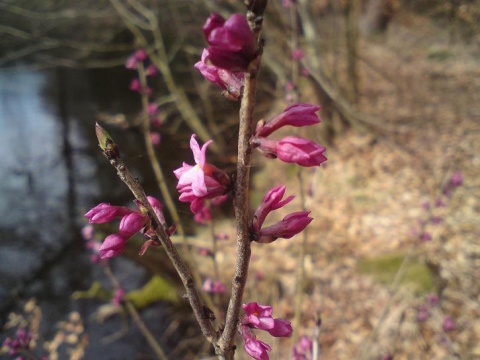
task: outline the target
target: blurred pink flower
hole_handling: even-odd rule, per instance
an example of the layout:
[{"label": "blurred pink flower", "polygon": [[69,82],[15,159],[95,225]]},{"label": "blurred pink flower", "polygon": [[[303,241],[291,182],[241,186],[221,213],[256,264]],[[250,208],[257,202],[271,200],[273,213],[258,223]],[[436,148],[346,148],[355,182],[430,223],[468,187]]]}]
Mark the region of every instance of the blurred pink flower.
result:
[{"label": "blurred pink flower", "polygon": [[157,74],[158,74],[158,70],[153,64],[149,64],[145,70],[146,77],[147,76],[153,76]]},{"label": "blurred pink flower", "polygon": [[226,289],[225,285],[219,281],[213,281],[212,279],[208,278],[203,282],[202,288],[205,292],[210,293],[217,294],[221,294],[225,293]]},{"label": "blurred pink flower", "polygon": [[301,60],[304,56],[304,54],[302,50],[297,48],[298,49],[294,49],[292,53],[292,57],[293,59],[299,61],[297,60]]},{"label": "blurred pink flower", "polygon": [[150,135],[150,140],[153,146],[158,147],[160,146],[161,140],[161,134],[157,132],[151,132]]}]

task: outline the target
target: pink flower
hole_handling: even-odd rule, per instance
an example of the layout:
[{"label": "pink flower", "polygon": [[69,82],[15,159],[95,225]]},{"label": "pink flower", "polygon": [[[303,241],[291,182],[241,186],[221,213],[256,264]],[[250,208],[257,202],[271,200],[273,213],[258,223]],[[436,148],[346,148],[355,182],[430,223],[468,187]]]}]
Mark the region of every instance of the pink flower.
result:
[{"label": "pink flower", "polygon": [[147,111],[148,115],[153,116],[154,116],[158,114],[158,104],[156,103],[149,103],[147,107]]},{"label": "pink flower", "polygon": [[282,113],[265,123],[260,122],[258,123],[255,136],[260,137],[265,137],[282,127],[288,125],[298,127],[313,125],[320,123],[320,119],[316,113],[320,108],[320,106],[302,103],[297,103],[286,108]]},{"label": "pink flower", "polygon": [[292,57],[293,59],[299,61],[297,60],[301,60],[304,56],[304,54],[302,50],[300,49],[294,49],[292,53]]},{"label": "pink flower", "polygon": [[132,80],[129,86],[129,88],[130,90],[140,92],[142,88],[140,81],[140,80],[135,78],[135,79]]},{"label": "pink flower", "polygon": [[211,140],[206,143],[200,148],[195,138],[196,134],[193,134],[190,141],[190,146],[192,150],[196,164],[194,166],[184,163],[182,167],[173,172],[179,181],[177,187],[181,194],[179,199],[183,202],[191,202],[190,208],[193,213],[197,213],[202,208],[204,200],[214,198],[218,196],[223,195],[228,191],[228,187],[230,180],[227,174],[213,165],[206,162],[206,150],[208,146],[212,142]]},{"label": "pink flower", "polygon": [[458,327],[457,326],[450,316],[446,316],[443,321],[442,326],[442,327],[445,332],[449,332],[454,330]]},{"label": "pink flower", "polygon": [[109,234],[105,239],[99,250],[100,250],[101,256],[102,259],[106,259],[114,257],[119,255],[124,251],[125,245],[129,238],[123,236],[119,234]]},{"label": "pink flower", "polygon": [[244,304],[243,303],[242,308],[245,312],[245,316],[242,320],[242,324],[247,324],[258,329],[263,330],[270,330],[274,328],[274,320],[272,317],[272,307],[265,305],[260,305],[255,302]]},{"label": "pink flower", "polygon": [[295,163],[301,166],[309,167],[314,166],[318,166],[328,159],[322,154],[327,150],[323,147],[311,141],[301,138],[293,136],[288,136],[280,140],[273,140],[266,138],[256,138],[254,145],[266,156],[272,158],[277,158],[287,163]]},{"label": "pink flower", "polygon": [[200,210],[194,215],[194,221],[200,224],[205,225],[209,223],[211,221],[212,217],[211,210],[209,206],[204,204]]},{"label": "pink flower", "polygon": [[100,203],[100,204],[88,211],[85,215],[91,224],[97,224],[109,222],[113,220],[118,217],[122,217],[131,213],[135,211],[134,210],[121,206],[114,206],[110,204],[106,203]]},{"label": "pink flower", "polygon": [[143,214],[136,212],[132,213],[127,215],[122,218],[119,226],[120,234],[125,237],[129,238],[142,229],[146,224],[149,218]]},{"label": "pink flower", "polygon": [[153,146],[158,147],[160,146],[161,140],[161,134],[157,132],[151,132],[150,135],[150,140]]},{"label": "pink flower", "polygon": [[293,329],[290,322],[286,320],[280,319],[274,319],[274,325],[273,329],[267,330],[270,334],[271,335],[275,337],[290,337],[293,331]]},{"label": "pink flower", "polygon": [[201,61],[197,62],[194,66],[205,78],[207,80],[217,85],[228,92],[228,93],[232,99],[237,99],[241,97],[243,91],[244,83],[244,76],[243,72],[237,72],[235,73],[225,69],[220,68],[216,66],[208,64],[209,58],[209,53],[207,49],[204,49],[202,54]]},{"label": "pink flower", "polygon": [[267,192],[262,201],[262,202],[255,212],[253,220],[253,230],[258,231],[263,224],[265,219],[270,212],[278,209],[284,206],[293,200],[295,196],[291,195],[284,200],[282,200],[286,190],[286,187],[283,185],[278,185]]},{"label": "pink flower", "polygon": [[204,281],[202,288],[205,292],[210,293],[217,294],[221,294],[225,293],[226,289],[225,285],[219,281],[213,281],[213,280],[209,278]]},{"label": "pink flower", "polygon": [[146,59],[147,55],[145,50],[144,49],[140,49],[136,51],[127,59],[127,60],[125,65],[127,69],[136,69],[139,62],[143,61]]},{"label": "pink flower", "polygon": [[156,67],[152,64],[149,64],[145,70],[146,77],[147,76],[153,76],[159,73]]},{"label": "pink flower", "polygon": [[309,217],[310,211],[301,211],[292,213],[284,217],[283,220],[275,224],[265,228],[261,228],[258,234],[258,240],[255,240],[261,243],[270,243],[274,241],[279,238],[283,238],[288,239],[292,237],[305,229],[308,224],[314,219]]},{"label": "pink flower", "polygon": [[267,344],[253,337],[252,338],[246,339],[245,342],[245,351],[253,358],[257,360],[269,360],[269,356],[267,352],[271,352],[271,347]]},{"label": "pink flower", "polygon": [[114,295],[111,300],[113,305],[119,305],[124,301],[125,295],[125,290],[121,288],[117,288],[114,294]]},{"label": "pink flower", "polygon": [[462,185],[463,183],[463,177],[461,172],[459,171],[455,171],[457,172],[454,172],[450,180],[450,184],[454,187],[458,187]]},{"label": "pink flower", "polygon": [[293,347],[292,352],[292,359],[295,360],[311,360],[312,358],[313,343],[312,340],[305,336],[302,336],[298,341],[296,345]]},{"label": "pink flower", "polygon": [[[118,217],[122,217],[119,227],[119,232],[115,234],[111,234],[106,237],[103,243],[98,250],[102,259],[110,258],[118,255],[122,253],[125,247],[126,242],[136,233],[142,231],[146,236],[151,236],[153,232],[150,226],[150,221],[143,206],[137,204],[139,210],[133,210],[125,207],[113,206],[109,204],[102,203],[90,210],[85,216],[89,219],[90,223],[102,223],[110,221]],[[174,227],[167,227],[162,210],[162,205],[157,199],[147,196],[148,201],[152,207],[160,222],[164,227],[166,232],[170,235],[175,231]]]},{"label": "pink flower", "polygon": [[207,20],[203,28],[203,30],[209,44],[208,52],[211,63],[220,68],[235,72],[246,71],[250,62],[256,57],[256,46],[255,39],[246,19],[240,14],[233,14],[226,22],[219,14],[212,14]]}]

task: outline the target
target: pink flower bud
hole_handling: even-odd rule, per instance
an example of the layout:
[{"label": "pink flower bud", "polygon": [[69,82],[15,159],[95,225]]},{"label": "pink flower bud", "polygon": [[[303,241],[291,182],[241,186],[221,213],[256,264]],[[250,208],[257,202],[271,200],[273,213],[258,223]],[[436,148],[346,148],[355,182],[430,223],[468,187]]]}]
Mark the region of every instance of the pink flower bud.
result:
[{"label": "pink flower bud", "polygon": [[151,132],[150,135],[150,140],[153,146],[158,147],[160,146],[161,140],[161,134],[157,132]]},{"label": "pink flower bud", "polygon": [[94,223],[96,224],[109,222],[113,220],[118,217],[122,217],[126,215],[130,214],[134,212],[134,210],[125,207],[119,206],[114,206],[110,204],[106,203],[100,203],[100,204],[88,211],[84,216],[89,219],[89,223]]},{"label": "pink flower bud", "polygon": [[299,61],[297,60],[301,60],[304,56],[304,54],[302,50],[300,49],[294,49],[292,53],[292,57],[293,59]]},{"label": "pink flower bud", "polygon": [[290,337],[293,331],[293,329],[290,322],[282,319],[274,319],[274,327],[268,331],[272,336],[277,337]]},{"label": "pink flower bud", "polygon": [[253,227],[254,231],[258,231],[263,224],[265,219],[270,212],[278,209],[284,206],[293,200],[295,196],[291,195],[282,201],[282,199],[286,191],[286,187],[282,185],[278,185],[267,192],[263,199],[261,204],[255,212],[253,222]]},{"label": "pink flower bud", "polygon": [[265,137],[282,127],[288,125],[298,127],[313,125],[320,123],[320,119],[316,113],[320,108],[320,106],[312,105],[311,104],[297,103],[286,108],[283,112],[264,124],[260,123],[258,124],[255,136],[260,137]]},{"label": "pink flower bud", "polygon": [[278,157],[278,159],[287,163],[295,163],[301,166],[309,167],[314,166],[318,166],[328,159],[322,154],[327,150],[323,147],[311,141],[301,138],[293,136],[288,136],[278,141],[276,140],[271,140],[267,138],[258,138],[256,144],[261,152],[268,157]]},{"label": "pink flower bud", "polygon": [[203,28],[205,35],[210,46],[208,50],[211,63],[220,68],[235,72],[246,71],[250,62],[256,57],[256,46],[255,39],[246,19],[240,14],[233,14],[229,19],[225,21],[217,14],[212,14],[207,21]]},{"label": "pink flower bud", "polygon": [[283,220],[275,224],[265,228],[261,228],[259,232],[259,236],[258,243],[269,243],[274,241],[278,238],[283,238],[288,239],[292,237],[305,229],[308,224],[314,219],[309,217],[310,211],[301,211],[299,212],[292,213],[283,218]]},{"label": "pink flower bud", "polygon": [[257,360],[269,360],[269,356],[267,352],[271,352],[271,347],[267,344],[253,337],[246,340],[245,341],[245,351],[253,358]]},{"label": "pink flower bud", "polygon": [[111,258],[118,255],[122,253],[125,247],[125,243],[129,239],[119,234],[109,234],[105,239],[100,249],[101,257],[102,259],[106,259]]},{"label": "pink flower bud", "polygon": [[153,76],[158,74],[158,71],[156,67],[152,64],[149,64],[145,70],[146,77],[147,76]]},{"label": "pink flower bud", "polygon": [[127,215],[123,217],[120,223],[119,228],[121,235],[128,238],[132,236],[143,228],[148,220],[148,217],[142,215],[136,212]]}]

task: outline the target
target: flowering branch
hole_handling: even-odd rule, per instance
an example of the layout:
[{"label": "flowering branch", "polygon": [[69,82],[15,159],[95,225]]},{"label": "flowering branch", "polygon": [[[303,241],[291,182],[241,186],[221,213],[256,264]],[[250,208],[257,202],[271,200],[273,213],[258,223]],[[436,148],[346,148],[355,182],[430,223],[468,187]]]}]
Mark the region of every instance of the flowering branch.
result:
[{"label": "flowering branch", "polygon": [[239,315],[248,272],[248,268],[251,254],[249,225],[248,198],[250,166],[251,150],[250,143],[253,127],[253,117],[257,80],[263,43],[260,36],[263,12],[268,0],[250,1],[250,7],[247,15],[247,19],[253,32],[258,45],[257,56],[250,64],[245,74],[245,82],[241,104],[240,115],[236,180],[234,188],[234,204],[237,234],[237,256],[230,300],[226,316],[225,327],[218,344],[225,352],[226,359],[233,358],[234,350],[234,338],[239,320]]},{"label": "flowering branch", "polygon": [[119,177],[128,187],[136,199],[145,209],[148,216],[152,224],[151,227],[154,234],[151,239],[160,243],[164,248],[166,253],[179,275],[186,291],[186,296],[192,308],[203,334],[210,343],[215,344],[217,335],[212,323],[211,319],[207,317],[207,313],[209,313],[203,304],[199,292],[196,288],[194,278],[183,259],[178,252],[149,201],[142,187],[136,178],[132,175],[123,161],[120,157],[118,146],[103,128],[96,124],[96,131],[100,146],[105,156],[116,170]]}]

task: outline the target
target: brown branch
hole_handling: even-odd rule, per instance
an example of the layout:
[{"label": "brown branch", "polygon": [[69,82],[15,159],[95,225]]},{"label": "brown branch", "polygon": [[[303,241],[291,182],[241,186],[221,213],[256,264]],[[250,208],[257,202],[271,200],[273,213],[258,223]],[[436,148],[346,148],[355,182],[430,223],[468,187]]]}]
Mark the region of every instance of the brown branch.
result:
[{"label": "brown branch", "polygon": [[234,204],[237,234],[237,256],[232,284],[232,292],[227,312],[224,330],[219,341],[219,345],[226,359],[233,359],[235,350],[234,339],[239,321],[239,315],[246,283],[251,252],[250,236],[248,224],[249,216],[249,200],[248,202],[251,147],[249,143],[252,132],[257,80],[263,46],[260,36],[263,14],[267,0],[248,1],[247,19],[259,44],[257,57],[251,64],[245,75],[245,86],[240,109],[240,118],[236,180],[234,190]]},{"label": "brown branch", "polygon": [[119,177],[128,187],[134,196],[147,211],[149,217],[152,223],[152,228],[156,236],[165,250],[167,255],[174,266],[183,284],[186,291],[186,296],[193,310],[194,315],[200,326],[202,332],[206,339],[215,346],[217,338],[217,334],[210,319],[206,315],[204,306],[199,292],[195,284],[194,278],[187,265],[181,256],[160,222],[147,199],[146,194],[136,178],[134,178],[119,155],[118,146],[109,137],[107,141],[107,146],[101,142],[101,146],[104,150],[104,154],[116,170]]}]

